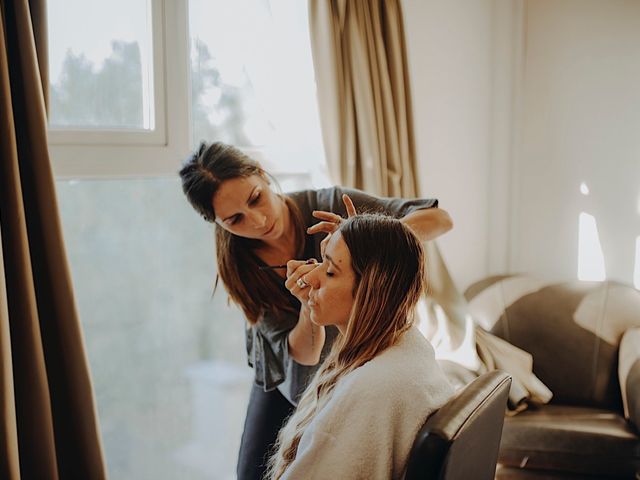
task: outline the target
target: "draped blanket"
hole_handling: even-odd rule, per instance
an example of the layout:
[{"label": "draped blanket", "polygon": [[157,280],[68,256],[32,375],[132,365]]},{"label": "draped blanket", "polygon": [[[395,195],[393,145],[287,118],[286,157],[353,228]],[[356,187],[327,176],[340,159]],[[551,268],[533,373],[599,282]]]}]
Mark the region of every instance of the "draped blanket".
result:
[{"label": "draped blanket", "polygon": [[529,403],[548,403],[552,397],[552,392],[533,374],[533,358],[529,353],[488,332],[473,314],[468,302],[455,286],[435,242],[428,242],[425,246],[427,254],[427,276],[429,288],[428,294],[418,305],[419,328],[435,349],[436,357],[454,385],[459,388],[480,374],[496,369],[503,370],[512,376],[513,380],[510,392],[508,405],[510,412],[516,413],[526,408]]}]

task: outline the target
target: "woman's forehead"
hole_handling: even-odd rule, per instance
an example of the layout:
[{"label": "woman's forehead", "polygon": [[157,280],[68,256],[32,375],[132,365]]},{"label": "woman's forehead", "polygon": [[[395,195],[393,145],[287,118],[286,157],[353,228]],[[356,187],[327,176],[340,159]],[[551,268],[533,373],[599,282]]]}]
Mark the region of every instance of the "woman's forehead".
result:
[{"label": "woman's forehead", "polygon": [[351,262],[351,255],[347,245],[339,231],[338,231],[332,235],[326,247],[325,256],[340,268],[350,268]]},{"label": "woman's forehead", "polygon": [[225,180],[220,186],[212,199],[212,205],[218,218],[226,218],[226,216],[236,213],[234,210],[241,206],[246,204],[256,186],[260,185],[262,180],[258,175],[252,175],[247,177],[241,177]]}]

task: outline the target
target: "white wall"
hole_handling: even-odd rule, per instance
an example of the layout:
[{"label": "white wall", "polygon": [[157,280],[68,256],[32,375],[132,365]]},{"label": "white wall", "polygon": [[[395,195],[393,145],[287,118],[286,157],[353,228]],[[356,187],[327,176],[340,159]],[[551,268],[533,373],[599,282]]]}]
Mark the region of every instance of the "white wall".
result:
[{"label": "white wall", "polygon": [[[455,229],[438,241],[457,285],[461,288],[488,274],[503,272],[528,272],[551,279],[572,279],[578,275],[578,215],[584,211],[596,217],[608,278],[633,283],[636,238],[640,235],[640,41],[640,0],[403,0],[413,104],[421,193],[438,197],[454,219]],[[582,181],[591,189],[588,197],[579,192]]]},{"label": "white wall", "polygon": [[[636,238],[640,233],[640,2],[619,0],[528,0],[526,4],[526,40],[525,73],[523,82],[521,147],[514,165],[516,193],[513,208],[511,270],[533,272],[541,276],[559,279],[577,278],[578,215],[583,211],[596,216],[608,277],[632,284]],[[589,196],[582,195],[578,188],[583,180],[591,190]]]},{"label": "white wall", "polygon": [[492,114],[491,93],[492,38],[491,27],[493,2],[489,0],[403,0],[403,5],[413,106],[413,112],[420,187],[422,194],[439,198],[441,207],[450,213],[454,221],[454,229],[438,241],[454,279],[460,289],[485,275],[487,271],[489,208],[488,190],[490,143],[490,122]]}]

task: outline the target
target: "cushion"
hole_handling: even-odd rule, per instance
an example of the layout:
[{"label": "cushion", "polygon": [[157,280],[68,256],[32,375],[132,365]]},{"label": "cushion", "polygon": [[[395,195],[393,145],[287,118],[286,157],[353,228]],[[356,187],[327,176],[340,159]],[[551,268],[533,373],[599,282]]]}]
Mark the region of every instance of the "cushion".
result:
[{"label": "cushion", "polygon": [[640,430],[640,328],[633,328],[626,331],[620,344],[618,372],[624,408],[625,417],[630,420],[635,427]]},{"label": "cushion", "polygon": [[505,420],[500,452],[500,463],[511,466],[544,469],[564,470],[579,473],[631,478],[640,470],[640,443],[636,434],[621,415],[607,410],[585,407],[547,405],[539,409],[526,411]]},{"label": "cushion", "polygon": [[622,400],[618,378],[618,345],[623,334],[627,329],[640,326],[640,292],[629,286],[613,282],[585,282],[573,281],[558,283],[545,281],[525,275],[489,277],[470,286],[465,293],[473,316],[483,328],[533,355],[533,371],[554,393],[552,403],[573,405],[622,411]]}]

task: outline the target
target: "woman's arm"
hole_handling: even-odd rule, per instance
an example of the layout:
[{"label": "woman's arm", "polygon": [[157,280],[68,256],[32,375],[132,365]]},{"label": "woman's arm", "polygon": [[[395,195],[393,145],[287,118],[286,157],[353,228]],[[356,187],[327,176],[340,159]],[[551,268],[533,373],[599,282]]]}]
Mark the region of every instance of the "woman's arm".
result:
[{"label": "woman's arm", "polygon": [[319,265],[314,258],[306,261],[294,260],[287,261],[287,278],[284,285],[301,303],[301,307],[298,321],[296,325],[288,334],[288,351],[291,358],[301,365],[312,366],[318,364],[326,336],[324,327],[313,324],[310,318],[310,313],[307,305],[310,286],[304,280],[304,276]]},{"label": "woman's arm", "polygon": [[319,363],[321,353],[325,340],[326,335],[324,327],[313,324],[310,319],[309,310],[304,304],[300,311],[299,320],[296,326],[289,332],[288,339],[289,355],[299,364],[310,366],[315,365]]},{"label": "woman's arm", "polygon": [[432,240],[452,229],[453,223],[449,215],[445,210],[438,208],[429,208],[414,211],[401,218],[401,221],[410,228],[418,237],[422,241]]},{"label": "woman's arm", "polygon": [[[418,237],[422,241],[426,241],[434,239],[452,229],[453,223],[450,216],[445,210],[435,207],[414,210],[402,217],[401,221],[407,225]],[[307,229],[307,234],[313,234],[321,232],[325,232],[329,234],[322,242],[323,246],[327,243],[330,236],[338,227],[343,218],[339,215],[331,212],[321,211],[314,211],[312,215],[322,221]],[[342,197],[344,203],[349,217],[353,216],[357,214],[356,208],[351,198],[346,193]]]}]

